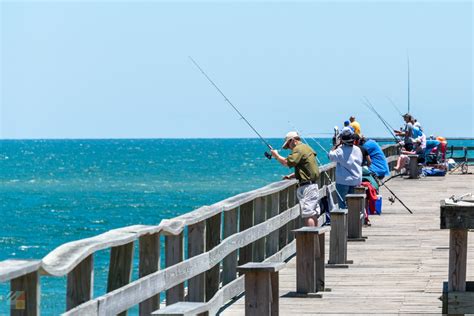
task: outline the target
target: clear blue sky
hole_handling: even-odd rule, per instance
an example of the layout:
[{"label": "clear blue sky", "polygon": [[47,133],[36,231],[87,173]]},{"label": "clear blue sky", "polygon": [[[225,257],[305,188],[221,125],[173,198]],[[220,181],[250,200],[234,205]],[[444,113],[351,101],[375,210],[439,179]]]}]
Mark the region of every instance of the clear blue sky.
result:
[{"label": "clear blue sky", "polygon": [[193,56],[264,136],[281,138],[290,128],[288,119],[305,132],[331,132],[334,125],[340,125],[351,113],[357,116],[364,134],[371,136],[388,136],[376,117],[363,106],[360,100],[365,94],[394,127],[401,127],[401,119],[385,97],[390,96],[405,113],[407,97],[407,52],[411,63],[411,109],[429,134],[449,136],[473,136],[473,2],[343,2],[268,3],[263,2],[203,3],[195,2],[73,1],[2,1],[1,5],[1,103],[0,138],[52,138],[253,137],[252,133],[189,61],[188,55]]}]

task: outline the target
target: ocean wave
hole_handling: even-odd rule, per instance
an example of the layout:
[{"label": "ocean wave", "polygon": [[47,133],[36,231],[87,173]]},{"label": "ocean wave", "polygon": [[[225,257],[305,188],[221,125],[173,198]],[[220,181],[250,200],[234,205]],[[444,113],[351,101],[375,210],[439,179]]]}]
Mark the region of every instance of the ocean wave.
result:
[{"label": "ocean wave", "polygon": [[40,247],[36,245],[29,246],[23,245],[18,248],[22,251],[25,251],[29,249],[36,249]]}]

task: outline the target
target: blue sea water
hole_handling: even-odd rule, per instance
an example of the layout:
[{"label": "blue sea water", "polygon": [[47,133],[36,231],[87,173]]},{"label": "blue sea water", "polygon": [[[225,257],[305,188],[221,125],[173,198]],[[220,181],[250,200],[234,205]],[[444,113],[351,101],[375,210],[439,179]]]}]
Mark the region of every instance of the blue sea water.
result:
[{"label": "blue sea water", "polygon": [[[289,171],[278,164],[263,157],[264,147],[258,139],[150,139],[146,140],[0,140],[0,147],[0,260],[11,258],[40,259],[56,247],[67,242],[93,236],[115,228],[137,224],[158,224],[162,219],[174,217],[204,205],[213,203],[239,193],[257,188],[278,180]],[[58,315],[65,310],[65,278],[41,277],[41,309],[43,315]],[[95,278],[94,297],[105,293],[109,251],[101,251],[95,257]],[[7,315],[9,311],[7,296],[9,289],[8,284],[0,284],[0,315]],[[323,164],[327,162],[327,157],[317,145],[310,143],[317,152]],[[473,146],[472,141],[457,141],[449,144]],[[330,139],[318,139],[326,149],[330,148]],[[271,143],[278,147],[282,139],[271,139]]]}]

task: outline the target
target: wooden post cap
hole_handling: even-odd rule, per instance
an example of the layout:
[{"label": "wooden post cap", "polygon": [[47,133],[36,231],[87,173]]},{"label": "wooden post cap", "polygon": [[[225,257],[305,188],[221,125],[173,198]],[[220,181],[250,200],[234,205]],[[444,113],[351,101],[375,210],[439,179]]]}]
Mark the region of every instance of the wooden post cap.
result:
[{"label": "wooden post cap", "polygon": [[242,273],[249,272],[254,272],[258,271],[265,272],[276,272],[284,268],[286,264],[283,262],[250,262],[238,267],[237,266],[238,271]]},{"label": "wooden post cap", "polygon": [[155,311],[150,315],[167,315],[171,316],[172,315],[176,316],[181,315],[181,316],[188,315],[195,315],[200,313],[206,311],[207,303],[195,302],[179,302],[174,304],[173,304],[161,309]]},{"label": "wooden post cap", "polygon": [[366,194],[347,194],[346,197],[346,199],[354,198],[356,199],[361,198],[359,199],[364,198],[366,197]]},{"label": "wooden post cap", "polygon": [[348,209],[335,209],[331,211],[330,210],[330,214],[348,214]]},{"label": "wooden post cap", "polygon": [[440,229],[474,229],[474,203],[461,200],[456,202],[450,199],[446,199],[441,201],[440,206]]},{"label": "wooden post cap", "polygon": [[38,270],[41,264],[41,260],[27,260],[7,259],[9,260],[0,261],[0,282],[5,282]]},{"label": "wooden post cap", "polygon": [[310,233],[319,235],[330,231],[332,227],[328,226],[324,226],[322,227],[304,227],[294,230],[291,231],[295,233],[295,234],[299,234]]}]

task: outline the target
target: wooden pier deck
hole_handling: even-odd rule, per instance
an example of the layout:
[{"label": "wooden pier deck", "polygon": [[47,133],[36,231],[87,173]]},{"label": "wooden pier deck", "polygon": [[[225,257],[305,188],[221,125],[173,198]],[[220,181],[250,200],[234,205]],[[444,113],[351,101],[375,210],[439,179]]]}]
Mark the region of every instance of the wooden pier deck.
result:
[{"label": "wooden pier deck", "polygon": [[[443,282],[448,280],[448,260],[449,230],[440,230],[440,200],[456,195],[474,191],[474,175],[458,175],[454,174],[443,177],[431,177],[414,180],[396,178],[386,184],[413,210],[414,214],[410,214],[397,202],[391,206],[387,199],[391,194],[384,188],[381,189],[384,200],[382,216],[371,216],[372,226],[364,228],[363,234],[368,237],[367,242],[349,242],[348,247],[348,259],[355,262],[346,269],[342,268],[326,268],[326,285],[331,291],[321,292],[322,298],[304,298],[290,297],[296,286],[296,258],[291,259],[285,268],[280,271],[280,315],[363,314],[441,314],[442,301],[438,299],[442,293]],[[467,280],[474,280],[474,234],[469,234]],[[223,311],[220,315],[244,315],[244,297],[242,297]],[[329,250],[329,238],[326,238],[326,254]]]}]

